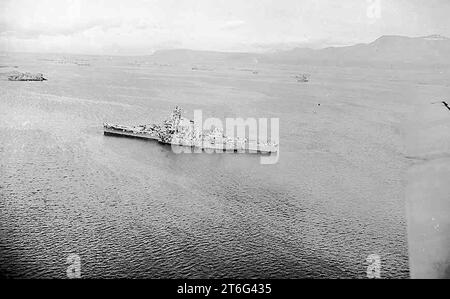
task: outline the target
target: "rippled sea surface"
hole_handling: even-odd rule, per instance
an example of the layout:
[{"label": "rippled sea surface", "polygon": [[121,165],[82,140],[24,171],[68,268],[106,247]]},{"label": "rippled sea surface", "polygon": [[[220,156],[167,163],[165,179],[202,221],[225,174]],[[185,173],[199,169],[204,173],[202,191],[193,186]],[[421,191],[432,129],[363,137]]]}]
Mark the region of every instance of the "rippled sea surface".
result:
[{"label": "rippled sea surface", "polygon": [[[9,82],[3,74],[0,78],[0,272],[3,277],[66,278],[67,256],[72,253],[80,255],[82,278],[302,278],[309,277],[331,278],[366,277],[367,256],[378,253],[382,262],[382,278],[409,277],[404,197],[404,173],[410,162],[405,158],[402,140],[402,133],[405,117],[413,107],[413,98],[417,93],[419,72],[422,81],[429,79],[423,70],[385,70],[362,68],[258,66],[258,75],[223,64],[203,71],[194,71],[187,65],[134,64],[132,58],[84,57],[91,65],[61,64],[51,60],[61,58],[35,55],[14,55],[0,57],[1,73],[13,70],[43,72],[49,79],[45,82]],[[103,136],[102,123],[140,124],[162,121],[175,106],[179,104],[190,118],[194,109],[202,109],[205,117],[280,117],[280,161],[274,165],[261,165],[258,155],[228,154],[174,154],[169,147],[153,142]],[[310,84],[300,84],[292,77],[300,71],[313,74]],[[424,92],[438,93],[429,86]]]}]

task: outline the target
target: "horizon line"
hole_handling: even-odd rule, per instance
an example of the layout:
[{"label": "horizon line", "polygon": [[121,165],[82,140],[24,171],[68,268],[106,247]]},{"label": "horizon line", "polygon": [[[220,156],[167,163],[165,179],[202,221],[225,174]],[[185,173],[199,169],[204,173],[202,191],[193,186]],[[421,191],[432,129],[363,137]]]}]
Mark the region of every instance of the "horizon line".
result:
[{"label": "horizon line", "polygon": [[118,53],[110,54],[81,53],[69,52],[44,52],[22,51],[6,51],[2,50],[0,51],[1,55],[6,54],[31,54],[54,55],[69,55],[92,56],[128,57],[138,57],[151,56],[158,52],[167,51],[182,51],[205,52],[229,54],[252,54],[261,55],[282,52],[287,52],[298,49],[317,51],[336,48],[343,48],[361,45],[369,45],[382,38],[389,37],[416,39],[438,37],[444,40],[450,40],[450,38],[440,34],[435,34],[416,36],[411,36],[391,34],[387,35],[382,35],[370,42],[364,42],[341,45],[327,46],[315,48],[306,46],[302,47],[300,46],[283,49],[276,49],[258,52],[256,51],[233,51],[200,49],[184,48],[183,47],[177,48],[163,48],[155,50],[150,50],[151,54],[122,54]]}]

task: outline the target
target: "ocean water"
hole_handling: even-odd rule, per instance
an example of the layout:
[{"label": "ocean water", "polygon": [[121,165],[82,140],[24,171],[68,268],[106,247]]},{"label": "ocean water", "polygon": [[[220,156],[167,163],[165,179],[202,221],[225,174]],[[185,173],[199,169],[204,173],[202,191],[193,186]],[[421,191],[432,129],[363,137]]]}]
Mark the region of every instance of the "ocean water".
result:
[{"label": "ocean water", "polygon": [[[49,80],[44,82],[10,82],[0,76],[0,274],[4,277],[39,278],[65,278],[69,254],[80,255],[82,278],[366,278],[368,255],[375,254],[381,257],[381,277],[386,278],[404,278],[409,276],[404,193],[404,173],[411,163],[406,157],[402,136],[408,113],[413,110],[418,89],[434,77],[425,70],[390,70],[350,67],[256,65],[258,75],[226,64],[195,72],[187,65],[134,64],[132,58],[86,56],[89,66],[61,64],[51,60],[62,58],[39,55],[11,55],[1,57],[2,74],[11,70],[43,72]],[[190,118],[194,109],[202,109],[204,117],[278,117],[280,121],[280,159],[276,165],[261,165],[259,155],[231,154],[174,154],[170,147],[153,142],[104,136],[101,123],[141,124],[161,121],[179,104]],[[311,72],[311,83],[298,83],[293,76],[298,73]],[[427,86],[427,93],[436,95],[442,90],[439,86]]]}]

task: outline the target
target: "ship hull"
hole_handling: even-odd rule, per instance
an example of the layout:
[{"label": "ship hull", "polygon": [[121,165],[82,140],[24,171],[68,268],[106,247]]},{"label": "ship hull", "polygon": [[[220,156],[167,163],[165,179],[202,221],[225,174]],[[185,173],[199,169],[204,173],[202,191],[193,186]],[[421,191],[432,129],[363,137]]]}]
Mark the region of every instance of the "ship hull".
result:
[{"label": "ship hull", "polygon": [[108,128],[104,127],[104,135],[109,136],[143,139],[148,140],[152,140],[157,141],[161,143],[179,147],[189,147],[195,150],[222,152],[250,153],[267,154],[275,153],[279,150],[275,147],[259,146],[256,144],[245,143],[238,146],[234,145],[211,143],[204,141],[199,144],[189,145],[191,144],[186,144],[170,143],[162,142],[160,138],[154,135],[144,132],[134,132],[130,130]]},{"label": "ship hull", "polygon": [[152,134],[142,133],[137,133],[122,131],[121,130],[109,129],[105,128],[104,131],[104,135],[109,136],[123,137],[132,138],[144,139],[151,140],[160,141],[159,137],[151,135]]}]

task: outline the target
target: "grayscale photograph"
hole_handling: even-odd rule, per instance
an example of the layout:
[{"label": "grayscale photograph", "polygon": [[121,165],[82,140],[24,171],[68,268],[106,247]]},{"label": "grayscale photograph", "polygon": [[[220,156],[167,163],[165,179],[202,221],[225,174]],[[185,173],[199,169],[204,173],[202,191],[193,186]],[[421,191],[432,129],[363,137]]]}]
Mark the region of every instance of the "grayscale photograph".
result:
[{"label": "grayscale photograph", "polygon": [[322,279],[449,279],[450,271],[450,1],[442,0],[59,0],[0,0],[0,279],[134,279],[178,281],[169,291],[174,295],[276,294],[278,280]]}]

